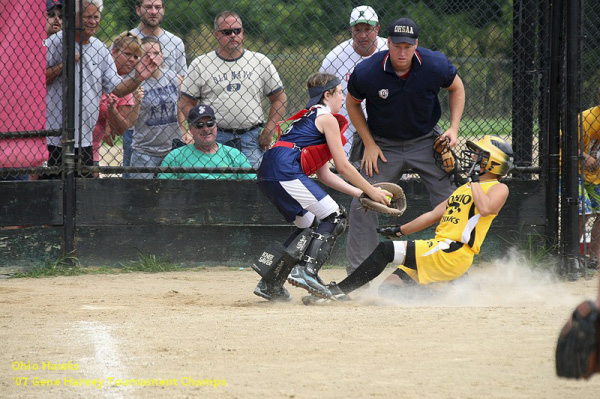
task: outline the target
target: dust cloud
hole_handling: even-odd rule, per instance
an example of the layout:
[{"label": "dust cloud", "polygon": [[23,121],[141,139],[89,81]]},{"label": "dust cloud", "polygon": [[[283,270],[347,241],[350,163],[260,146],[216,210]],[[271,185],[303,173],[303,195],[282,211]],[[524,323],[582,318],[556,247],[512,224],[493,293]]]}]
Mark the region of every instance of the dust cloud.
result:
[{"label": "dust cloud", "polygon": [[393,269],[387,270],[367,289],[357,293],[356,299],[364,303],[373,305],[455,307],[512,307],[538,305],[553,306],[574,305],[581,301],[584,293],[570,293],[568,284],[553,273],[550,265],[533,265],[522,253],[515,249],[509,249],[505,256],[494,261],[475,265],[471,267],[466,275],[450,283],[433,284],[426,286],[405,286],[393,293],[381,297],[378,292],[379,284]]}]

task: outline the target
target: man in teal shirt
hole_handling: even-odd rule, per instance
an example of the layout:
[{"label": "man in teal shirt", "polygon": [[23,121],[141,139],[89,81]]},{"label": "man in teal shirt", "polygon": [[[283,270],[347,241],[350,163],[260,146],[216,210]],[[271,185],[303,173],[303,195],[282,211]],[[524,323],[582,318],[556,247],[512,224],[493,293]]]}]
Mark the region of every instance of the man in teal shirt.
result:
[{"label": "man in teal shirt", "polygon": [[[217,143],[217,124],[214,111],[209,105],[198,105],[191,110],[187,119],[190,132],[194,138],[194,143],[183,146],[171,151],[162,162],[161,166],[168,167],[243,168],[252,168],[247,159],[238,149]],[[160,173],[157,178],[168,179],[255,179],[256,174],[240,173]]]}]

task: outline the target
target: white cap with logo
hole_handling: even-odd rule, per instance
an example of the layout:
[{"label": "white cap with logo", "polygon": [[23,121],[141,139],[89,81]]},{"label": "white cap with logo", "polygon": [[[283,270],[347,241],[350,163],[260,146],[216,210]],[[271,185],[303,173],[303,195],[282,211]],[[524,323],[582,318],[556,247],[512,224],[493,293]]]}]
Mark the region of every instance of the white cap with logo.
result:
[{"label": "white cap with logo", "polygon": [[350,18],[350,26],[353,26],[359,23],[365,23],[370,25],[375,26],[379,24],[379,20],[377,15],[374,10],[369,6],[364,5],[356,7],[352,10]]}]

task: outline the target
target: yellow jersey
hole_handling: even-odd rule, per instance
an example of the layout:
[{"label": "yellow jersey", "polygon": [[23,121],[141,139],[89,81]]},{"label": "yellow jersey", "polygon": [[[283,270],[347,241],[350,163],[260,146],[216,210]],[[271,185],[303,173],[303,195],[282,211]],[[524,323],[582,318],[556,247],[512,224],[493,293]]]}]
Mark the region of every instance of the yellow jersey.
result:
[{"label": "yellow jersey", "polygon": [[[439,241],[447,239],[467,244],[475,254],[479,254],[481,245],[483,242],[493,220],[498,215],[492,214],[482,217],[476,207],[473,198],[470,182],[457,188],[448,199],[446,209],[435,232],[435,239]],[[500,183],[496,180],[480,182],[480,185],[486,195],[490,188]]]},{"label": "yellow jersey", "polygon": [[[595,106],[581,113],[583,133],[582,137],[583,143],[583,151],[597,159],[600,155],[600,106]],[[597,185],[600,184],[600,169],[589,171],[591,170],[584,169],[584,181]]]}]

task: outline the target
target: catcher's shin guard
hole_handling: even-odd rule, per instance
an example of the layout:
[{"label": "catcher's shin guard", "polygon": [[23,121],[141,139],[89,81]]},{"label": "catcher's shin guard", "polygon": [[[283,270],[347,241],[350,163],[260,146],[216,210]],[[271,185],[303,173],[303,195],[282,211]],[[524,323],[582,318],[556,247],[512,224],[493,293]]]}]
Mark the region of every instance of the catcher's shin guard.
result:
[{"label": "catcher's shin guard", "polygon": [[328,259],[338,238],[345,230],[347,226],[347,218],[345,210],[341,207],[336,212],[323,219],[317,231],[311,234],[312,239],[305,253],[301,263],[293,269],[288,279],[291,284],[306,289],[314,295],[327,298],[331,297],[331,292],[321,280],[318,275],[320,269]]},{"label": "catcher's shin guard", "polygon": [[309,227],[303,231],[286,247],[278,242],[274,242],[268,245],[254,262],[252,268],[269,284],[275,286],[282,286],[294,265],[301,260],[310,242],[310,237],[313,232]]}]

